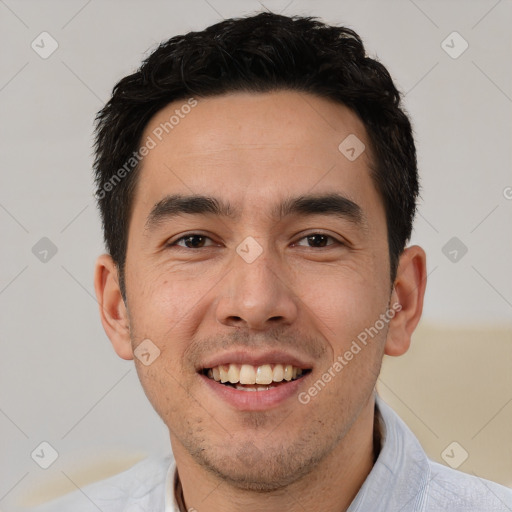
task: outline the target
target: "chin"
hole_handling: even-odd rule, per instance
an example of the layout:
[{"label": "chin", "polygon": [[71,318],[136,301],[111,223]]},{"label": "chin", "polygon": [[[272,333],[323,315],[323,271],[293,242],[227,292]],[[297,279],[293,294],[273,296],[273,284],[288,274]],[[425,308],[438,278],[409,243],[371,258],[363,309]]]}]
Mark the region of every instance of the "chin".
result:
[{"label": "chin", "polygon": [[207,454],[203,452],[196,454],[197,462],[224,481],[241,490],[256,492],[263,492],[276,491],[297,481],[309,474],[323,457],[316,454],[311,453],[311,449],[304,446],[302,450],[296,446],[278,449],[266,447],[264,451],[260,450],[256,445],[249,441],[234,451],[233,446],[226,448],[230,451],[221,457],[219,452],[212,454]]}]

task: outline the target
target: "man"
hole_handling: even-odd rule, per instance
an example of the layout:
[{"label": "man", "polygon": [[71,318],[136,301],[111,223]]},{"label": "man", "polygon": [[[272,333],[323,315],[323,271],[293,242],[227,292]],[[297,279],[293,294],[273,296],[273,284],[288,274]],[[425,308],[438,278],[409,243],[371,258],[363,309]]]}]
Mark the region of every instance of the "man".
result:
[{"label": "man", "polygon": [[446,468],[427,459],[415,436],[374,391],[384,354],[398,356],[406,352],[421,315],[426,281],[425,252],[418,246],[408,247],[418,192],[416,157],[411,127],[390,76],[381,64],[366,56],[360,37],[349,29],[325,25],[313,19],[263,13],[252,17],[225,21],[198,32],[172,38],[150,55],[137,72],[121,80],[98,117],[95,164],[97,192],[108,252],[97,260],[95,286],[103,325],[119,357],[133,359],[146,395],[168,428],[173,455],[142,462],[122,474],[80,490],[43,510],[252,511],[499,511],[512,510],[512,492],[502,486]]}]

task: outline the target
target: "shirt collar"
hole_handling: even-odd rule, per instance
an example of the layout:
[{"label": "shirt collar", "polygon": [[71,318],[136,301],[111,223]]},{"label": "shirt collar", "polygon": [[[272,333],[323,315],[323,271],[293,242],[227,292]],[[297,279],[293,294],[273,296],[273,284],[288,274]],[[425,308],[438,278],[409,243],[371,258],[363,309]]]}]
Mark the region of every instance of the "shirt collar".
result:
[{"label": "shirt collar", "polygon": [[177,474],[176,463],[174,457],[173,458],[166,475],[165,494],[165,512],[180,512],[180,510],[175,493],[176,484],[177,478]]},{"label": "shirt collar", "polygon": [[347,512],[361,512],[369,510],[376,512],[410,510],[421,512],[425,510],[428,486],[432,478],[429,461],[419,442],[411,431],[392,409],[375,393],[376,409],[376,420],[380,421],[382,437],[380,453],[376,462],[349,508]]}]

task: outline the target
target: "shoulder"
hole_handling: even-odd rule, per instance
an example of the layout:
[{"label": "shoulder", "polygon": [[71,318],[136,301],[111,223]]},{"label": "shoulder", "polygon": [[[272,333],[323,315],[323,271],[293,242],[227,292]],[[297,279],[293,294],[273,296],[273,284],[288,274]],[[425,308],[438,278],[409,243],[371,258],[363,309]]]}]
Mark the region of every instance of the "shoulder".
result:
[{"label": "shoulder", "polygon": [[431,471],[428,483],[427,503],[426,510],[430,512],[444,512],[449,503],[451,512],[508,512],[512,511],[512,489],[482,478],[449,468],[433,461],[429,461]]},{"label": "shoulder", "polygon": [[31,509],[26,512],[67,512],[71,510],[75,512],[96,512],[100,510],[104,512],[120,512],[126,510],[134,510],[134,505],[139,505],[141,510],[163,510],[165,499],[165,486],[167,474],[174,460],[171,454],[164,456],[155,456],[144,459],[125,471],[103,480],[86,486],[53,501]]},{"label": "shoulder", "polygon": [[[366,490],[362,493],[361,500],[365,505],[370,500],[371,507],[354,508],[357,510],[420,510],[424,512],[512,512],[512,489],[488,480],[450,468],[429,459],[415,436],[394,410],[377,395],[376,404],[383,421],[383,439],[382,448],[378,460],[365,484]],[[372,493],[369,487],[377,488]],[[387,493],[386,499],[381,495]]]}]

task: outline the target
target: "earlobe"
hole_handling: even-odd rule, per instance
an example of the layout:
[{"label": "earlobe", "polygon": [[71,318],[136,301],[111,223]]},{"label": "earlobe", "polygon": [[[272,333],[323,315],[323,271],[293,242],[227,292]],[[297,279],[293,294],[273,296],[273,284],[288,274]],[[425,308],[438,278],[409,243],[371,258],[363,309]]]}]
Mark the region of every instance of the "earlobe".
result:
[{"label": "earlobe", "polygon": [[426,254],[420,246],[412,246],[404,250],[400,258],[397,274],[391,296],[390,308],[399,303],[400,307],[390,322],[384,353],[391,356],[398,356],[404,354],[409,348],[412,335],[421,317],[426,284]]},{"label": "earlobe", "polygon": [[129,321],[127,309],[121,294],[118,277],[118,269],[110,255],[104,254],[96,260],[94,282],[96,295],[99,306],[100,317],[105,331],[111,342],[116,353],[123,359],[129,360],[134,358],[131,343]]}]

